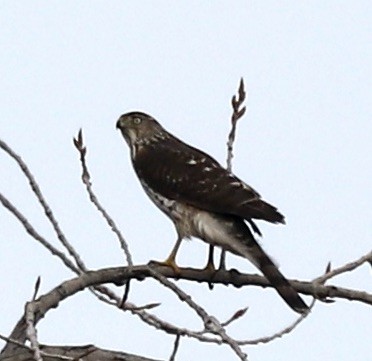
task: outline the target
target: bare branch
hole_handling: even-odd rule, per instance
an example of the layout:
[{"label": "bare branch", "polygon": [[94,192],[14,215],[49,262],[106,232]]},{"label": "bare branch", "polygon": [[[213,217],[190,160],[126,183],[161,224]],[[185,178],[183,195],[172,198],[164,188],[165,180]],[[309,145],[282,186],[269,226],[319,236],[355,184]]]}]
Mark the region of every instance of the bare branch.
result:
[{"label": "bare branch", "polygon": [[41,278],[40,275],[37,279],[37,280],[34,287],[34,293],[32,298],[33,302],[36,298],[40,287],[41,282]]},{"label": "bare branch", "polygon": [[[180,268],[180,274],[174,274],[173,270],[163,266],[151,267],[146,265],[140,266],[133,266],[131,255],[124,239],[114,222],[101,205],[93,192],[90,177],[85,158],[87,150],[83,142],[81,129],[74,143],[79,152],[82,168],[82,178],[92,202],[101,213],[113,232],[118,236],[121,246],[125,253],[129,267],[112,268],[95,271],[88,271],[79,256],[66,239],[59,227],[34,178],[20,157],[11,150],[4,142],[0,141],[0,147],[16,160],[29,181],[31,186],[61,242],[75,260],[77,267],[70,260],[68,256],[56,249],[38,233],[10,201],[0,194],[0,202],[18,219],[29,234],[43,245],[53,254],[58,256],[64,264],[80,276],[65,282],[47,294],[42,296],[35,300],[40,284],[40,277],[36,283],[33,301],[26,304],[25,313],[13,331],[8,343],[15,345],[23,344],[27,337],[30,341],[35,361],[42,361],[43,354],[37,339],[36,325],[49,309],[56,307],[64,299],[86,288],[90,288],[99,299],[122,310],[131,312],[149,325],[169,334],[176,335],[171,360],[175,360],[181,336],[191,337],[203,342],[229,345],[241,360],[247,360],[246,354],[241,350],[241,346],[269,342],[290,332],[308,316],[303,314],[292,324],[271,336],[250,340],[237,341],[228,336],[224,327],[243,316],[247,309],[238,310],[230,319],[223,323],[219,322],[216,318],[210,315],[188,295],[167,278],[183,279],[193,281],[210,283],[210,272],[205,270],[197,270],[189,268]],[[142,280],[148,277],[152,277],[171,290],[184,302],[192,308],[203,321],[205,329],[201,332],[180,328],[160,319],[145,311],[160,305],[155,303],[142,306],[138,306],[126,301],[129,291],[129,280],[134,279]],[[326,274],[310,282],[289,281],[298,292],[314,296],[311,308],[314,304],[316,299],[326,302],[334,302],[335,297],[357,301],[372,305],[372,294],[334,286],[325,286],[325,282],[334,276],[353,270],[367,262],[372,265],[372,251],[368,254],[335,270],[331,270],[330,263],[327,267]],[[221,270],[214,275],[212,283],[231,284],[237,287],[244,285],[252,285],[264,287],[272,287],[264,277],[253,275],[242,274],[234,270],[229,271]],[[238,95],[233,97],[232,104],[234,112],[232,118],[232,127],[228,141],[228,168],[231,172],[231,166],[237,121],[244,115],[245,107],[241,108],[245,98],[244,83],[241,79]],[[101,285],[105,283],[113,283],[117,285],[126,283],[126,289],[122,300],[111,290]],[[6,346],[3,351],[9,351]]]},{"label": "bare branch", "polygon": [[129,280],[125,283],[125,287],[123,296],[119,306],[119,308],[123,308],[128,298],[129,293],[130,289],[130,280]]},{"label": "bare branch", "polygon": [[[61,301],[88,287],[94,286],[101,291],[106,292],[111,292],[100,286],[96,286],[105,283],[112,282],[116,283],[118,279],[114,280],[112,278],[113,274],[99,271],[91,271],[71,280],[64,282],[34,302],[34,316],[33,323],[35,326],[46,313],[49,310],[57,307]],[[219,344],[223,343],[219,340],[201,335],[183,328],[179,328],[148,313],[142,310],[131,304],[127,303],[125,309],[138,316],[147,324],[154,327],[158,330],[171,334],[191,337],[203,342],[211,342]],[[26,335],[27,325],[24,315],[18,322],[9,337],[19,342],[24,343],[27,337]],[[13,353],[15,349],[9,342],[1,352],[1,357],[6,357]],[[125,267],[126,272],[134,268],[131,267]],[[148,271],[148,266],[143,266],[143,270]],[[116,302],[120,303],[120,298],[116,296]],[[115,295],[110,294],[111,298],[115,299]],[[128,277],[121,278],[127,279]]]},{"label": "bare branch", "polygon": [[233,112],[231,119],[231,128],[230,132],[228,136],[227,147],[227,170],[231,172],[232,168],[233,149],[233,145],[235,140],[236,132],[236,126],[239,119],[245,114],[246,108],[245,106],[241,107],[243,104],[246,97],[244,86],[244,81],[241,77],[238,93],[238,98],[235,94],[232,98],[232,102]]},{"label": "bare branch", "polygon": [[128,306],[127,303],[123,309],[125,310],[138,311],[147,310],[159,307],[162,304],[160,303],[151,303],[140,306],[131,306],[133,305]]},{"label": "bare branch", "polygon": [[[104,269],[97,271],[90,271],[78,277],[65,282],[54,289],[34,302],[37,307],[35,314],[34,326],[44,316],[49,309],[57,307],[60,301],[88,287],[95,286],[101,291],[101,284],[112,282],[117,283],[130,278],[142,280],[147,277],[153,277],[147,265],[142,266],[122,267]],[[290,281],[291,285],[299,292],[317,297],[326,298],[341,298],[359,301],[367,304],[372,305],[372,294],[343,288],[334,286],[327,286],[310,282]],[[224,343],[234,344],[225,339],[204,336],[197,332],[177,327],[152,315],[141,310],[139,311],[134,307],[127,303],[125,309],[138,316],[145,322],[159,330],[170,334],[191,337],[200,341],[219,344]],[[230,284],[240,287],[247,284],[265,287],[272,287],[264,277],[256,275],[245,275],[235,271],[218,271],[215,277],[215,283]],[[208,271],[185,268],[180,269],[181,273],[176,276],[171,268],[162,266],[154,267],[156,273],[166,277],[175,278],[201,282],[209,282],[210,275]],[[22,342],[25,342],[25,332],[26,326],[24,317],[17,324],[9,338]],[[213,328],[209,327],[210,317],[206,321],[206,327],[210,332]],[[247,344],[254,341],[235,341],[239,344]],[[7,351],[11,351],[7,345],[4,349],[2,355]],[[120,303],[120,298],[116,296],[116,302]],[[109,296],[115,299],[115,294]],[[255,342],[265,342],[261,340],[257,341]],[[210,323],[215,326],[214,322]],[[280,333],[285,334],[282,330]],[[204,316],[209,317],[205,313]]]},{"label": "bare branch", "polygon": [[[7,343],[11,343],[18,346],[20,348],[33,352],[32,348],[20,342],[7,337],[0,334],[0,339],[7,342]],[[74,360],[74,358],[57,354],[51,354],[44,351],[40,351],[40,354],[45,357],[50,358],[54,358],[63,360],[67,361]],[[42,347],[44,347],[40,345],[40,349]],[[12,356],[8,356],[9,359]],[[1,356],[0,358],[1,360]]]},{"label": "bare branch", "polygon": [[20,222],[25,229],[28,234],[33,238],[43,245],[45,248],[49,250],[51,254],[57,256],[65,265],[67,267],[72,270],[79,275],[80,271],[77,268],[64,253],[58,250],[36,231],[23,214],[3,195],[0,192],[0,201],[4,207],[10,211]]},{"label": "bare branch", "polygon": [[175,339],[173,350],[173,351],[170,357],[169,361],[175,361],[176,354],[178,350],[180,341],[180,335],[177,335]]},{"label": "bare branch", "polygon": [[327,280],[343,273],[349,272],[354,270],[359,267],[365,263],[369,262],[370,264],[372,261],[372,251],[356,260],[346,264],[346,265],[340,267],[330,271],[330,267],[327,267],[327,272],[322,276],[315,279],[314,278],[314,282],[324,284]]},{"label": "bare branch", "polygon": [[[75,273],[79,275],[81,272],[69,259],[65,254],[57,249],[38,233],[19,210],[4,196],[0,192],[0,201],[6,209],[8,209],[20,222],[27,232],[36,240],[49,250],[51,254],[57,256],[64,264],[67,267]],[[169,330],[174,330],[171,334],[176,334],[180,331],[175,327],[153,315],[148,314],[143,310],[147,308],[145,306],[139,307],[128,303],[124,309],[130,310],[131,313],[141,318],[141,320],[147,324],[160,330],[164,329]],[[120,303],[120,298],[115,295],[112,291],[102,285],[98,285],[92,290],[96,297],[105,302],[118,307]],[[12,333],[12,338],[18,340],[25,341],[25,336],[24,320],[21,319]],[[12,352],[14,348],[8,343],[3,350],[4,353]],[[105,295],[108,299],[100,295],[100,294]]]},{"label": "bare branch", "polygon": [[84,264],[79,255],[75,250],[70,243],[66,238],[57,221],[52,211],[42,193],[33,175],[30,171],[25,163],[20,156],[13,151],[4,141],[0,140],[0,148],[4,150],[8,155],[14,159],[28,180],[32,190],[43,209],[47,218],[50,222],[59,240],[73,258],[80,269],[84,270],[85,268]]},{"label": "bare branch", "polygon": [[100,203],[92,188],[92,184],[90,180],[90,176],[86,162],[85,155],[86,157],[87,149],[85,145],[84,145],[82,132],[81,128],[77,137],[73,139],[74,144],[80,155],[80,160],[82,168],[82,180],[85,186],[89,196],[90,200],[101,214],[117,237],[122,248],[126,256],[127,262],[129,266],[133,265],[132,257],[130,253],[128,245],[120,231],[116,225],[114,221]]},{"label": "bare branch", "polygon": [[241,349],[238,341],[228,336],[225,330],[222,326],[220,322],[214,317],[210,317],[206,324],[206,331],[208,331],[214,334],[218,334],[221,338],[224,343],[227,343],[242,361],[246,361],[248,360],[247,356]]},{"label": "bare branch", "polygon": [[234,321],[244,316],[246,313],[248,309],[248,307],[241,309],[237,311],[226,321],[221,324],[224,327],[228,326],[230,324]]},{"label": "bare branch", "polygon": [[33,301],[27,303],[25,309],[25,319],[27,327],[26,329],[26,333],[27,337],[30,341],[31,345],[31,349],[33,350],[34,354],[34,360],[37,361],[43,361],[40,351],[39,345],[37,337],[37,333],[35,325],[35,302]]},{"label": "bare branch", "polygon": [[[158,305],[155,303],[151,305],[137,307],[136,305],[127,302],[122,309],[130,311],[133,314],[139,317],[145,323],[159,330],[172,334],[178,334],[185,335],[196,338],[200,341],[206,342],[210,342],[211,339],[206,337],[201,336],[195,333],[189,332],[185,329],[177,327],[155,316],[145,312],[145,310]],[[52,245],[39,234],[17,208],[0,193],[0,201],[20,222],[28,233],[50,251],[54,255],[58,257],[67,267],[77,274],[81,274],[81,272],[68,258],[63,252],[61,252]],[[114,294],[111,290],[101,285],[95,285],[93,292],[97,298],[116,307],[120,308],[121,299]],[[23,342],[25,341],[25,328],[24,319],[21,319],[16,326],[11,334],[11,338]],[[8,354],[14,351],[11,344],[7,344],[1,354]],[[101,294],[107,296],[105,297],[101,296]],[[123,282],[121,280],[116,282]]]},{"label": "bare branch", "polygon": [[[72,361],[115,361],[161,361],[150,358],[152,359],[143,356],[131,354],[123,352],[101,349],[93,345],[71,346],[58,346],[40,345],[41,354],[50,361],[54,359],[58,359],[67,361],[71,360]],[[33,361],[32,352],[25,345],[22,350],[20,347],[15,350],[13,354],[7,357],[7,361]]]},{"label": "bare branch", "polygon": [[[248,345],[256,345],[260,343],[268,343],[278,338],[280,338],[289,333],[293,331],[311,312],[315,304],[317,299],[314,297],[309,307],[309,311],[305,313],[298,317],[293,323],[281,330],[277,332],[270,336],[265,337],[261,337],[256,339],[244,341],[239,341],[243,344]],[[331,266],[328,262],[325,273],[329,272]],[[320,285],[325,283],[318,282],[314,282],[314,285],[318,284]]]},{"label": "bare branch", "polygon": [[191,296],[187,294],[177,286],[161,274],[152,268],[148,267],[151,276],[157,280],[166,287],[170,289],[178,296],[180,300],[188,304],[198,315],[202,319],[206,329],[211,332],[217,334],[225,343],[229,345],[242,361],[247,360],[247,355],[243,353],[236,341],[230,337],[229,337],[221,324],[215,317],[208,314],[205,309],[192,300]]},{"label": "bare branch", "polygon": [[[233,147],[236,135],[236,128],[238,120],[245,114],[246,107],[241,108],[244,102],[246,97],[246,93],[244,87],[244,82],[243,78],[241,78],[238,91],[238,97],[235,95],[233,95],[231,103],[232,103],[233,112],[231,118],[231,128],[230,132],[228,136],[227,147],[227,169],[230,173],[232,170]],[[222,249],[220,259],[219,270],[224,270],[226,267],[226,251]]]},{"label": "bare branch", "polygon": [[[274,340],[282,337],[287,334],[288,334],[294,330],[310,313],[311,312],[306,312],[308,313],[303,314],[296,319],[292,324],[277,332],[270,336],[257,338],[256,339],[239,341],[239,344],[244,345],[257,345],[261,343],[263,344],[268,343]],[[313,307],[316,301],[315,297],[309,307],[310,311]]]}]

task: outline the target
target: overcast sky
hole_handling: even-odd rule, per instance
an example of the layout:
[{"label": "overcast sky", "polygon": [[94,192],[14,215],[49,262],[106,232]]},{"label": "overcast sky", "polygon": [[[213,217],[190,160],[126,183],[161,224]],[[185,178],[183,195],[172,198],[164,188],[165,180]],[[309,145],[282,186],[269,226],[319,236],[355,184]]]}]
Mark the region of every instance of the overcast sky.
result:
[{"label": "overcast sky", "polygon": [[[83,127],[94,189],[125,235],[136,265],[166,258],[175,240],[174,225],[146,198],[131,167],[128,148],[114,126],[120,114],[135,109],[150,113],[169,130],[189,143],[206,151],[225,165],[231,98],[242,75],[246,82],[248,112],[238,127],[233,168],[236,174],[255,188],[287,217],[286,227],[259,223],[264,234],[262,244],[288,278],[310,280],[320,275],[330,260],[334,268],[361,256],[372,249],[372,160],[372,98],[371,5],[369,1],[80,1],[4,1],[0,1],[0,135],[29,165],[68,238],[91,269],[124,265],[125,259],[114,236],[89,202],[81,183],[78,156],[72,145],[72,137]],[[38,324],[40,342],[58,344],[94,344],[103,348],[121,350],[167,360],[172,352],[174,338],[145,325],[139,320],[96,301],[90,293],[86,292],[67,300]],[[311,316],[293,333],[269,344],[243,348],[251,360],[366,360],[371,357],[372,309],[358,302],[338,301],[332,304],[317,304]],[[60,261],[31,239],[7,210],[0,208],[0,278],[2,287],[0,333],[8,335],[23,312],[24,304],[32,296],[35,279],[41,275],[41,294],[74,276],[64,268]],[[251,287],[236,289],[217,285],[211,292],[206,285],[177,282],[211,313],[223,321],[240,308],[249,306],[249,313],[226,329],[232,337],[247,339],[269,335],[288,325],[296,316],[274,291]],[[39,232],[57,246],[57,240],[17,166],[2,152],[0,156],[0,189],[28,218]],[[130,300],[139,305],[151,302],[162,302],[153,312],[179,326],[200,330],[203,326],[185,304],[179,304],[175,296],[154,282],[132,283]],[[177,360],[236,360],[228,346],[204,345],[188,339],[181,342]],[[178,260],[181,266],[203,267],[208,246],[194,239],[182,245]],[[330,283],[372,292],[370,267],[365,266]],[[244,272],[258,272],[247,262],[229,254],[228,265]]]}]

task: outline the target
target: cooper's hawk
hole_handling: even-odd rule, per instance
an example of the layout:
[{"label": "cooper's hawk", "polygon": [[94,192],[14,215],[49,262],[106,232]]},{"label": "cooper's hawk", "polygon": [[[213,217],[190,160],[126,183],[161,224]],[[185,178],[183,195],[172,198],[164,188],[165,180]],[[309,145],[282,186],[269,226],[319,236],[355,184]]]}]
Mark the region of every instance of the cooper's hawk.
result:
[{"label": "cooper's hawk", "polygon": [[130,148],[131,157],[134,169],[145,191],[150,198],[174,223],[178,236],[176,243],[165,263],[177,270],[175,259],[181,242],[183,238],[197,237],[211,245],[215,245],[247,259],[257,266],[289,306],[296,311],[302,313],[308,310],[307,306],[257,242],[245,221],[246,220],[255,232],[260,232],[252,219],[260,219],[275,223],[284,223],[284,218],[275,207],[263,201],[256,191],[224,168],[215,160],[205,153],[186,144],[168,132],[152,117],[141,112],[131,112],[121,116],[116,125],[121,131]]}]

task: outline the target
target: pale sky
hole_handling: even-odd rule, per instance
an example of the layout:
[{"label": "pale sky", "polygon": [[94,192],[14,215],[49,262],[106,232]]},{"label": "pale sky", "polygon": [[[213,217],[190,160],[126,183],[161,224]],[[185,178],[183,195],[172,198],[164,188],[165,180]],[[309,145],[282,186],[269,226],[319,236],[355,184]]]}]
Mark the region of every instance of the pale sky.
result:
[{"label": "pale sky", "polygon": [[[226,160],[226,141],[231,111],[230,100],[242,75],[246,83],[248,112],[238,126],[233,167],[236,174],[257,190],[286,216],[287,226],[259,223],[264,235],[261,242],[288,278],[310,280],[322,274],[329,260],[334,268],[358,258],[372,249],[372,189],[371,185],[372,85],[372,9],[369,1],[131,1],[23,1],[0,1],[0,108],[0,136],[27,162],[67,236],[91,269],[123,265],[125,259],[114,236],[89,202],[81,182],[78,155],[72,144],[72,137],[83,127],[94,189],[101,201],[123,231],[136,264],[165,259],[175,240],[174,226],[146,197],[131,167],[128,148],[115,128],[117,117],[130,110],[141,110],[152,115],[177,136],[209,153],[224,165]],[[65,301],[38,324],[39,342],[53,344],[94,344],[102,348],[126,351],[157,359],[170,359],[174,337],[152,329],[130,314],[122,313],[99,302],[87,291]],[[372,308],[360,303],[338,300],[332,304],[318,303],[309,318],[295,332],[269,344],[243,348],[251,360],[367,360],[371,357]],[[2,291],[0,333],[8,335],[23,312],[25,302],[31,298],[35,279],[41,275],[41,295],[72,276],[59,261],[29,237],[8,211],[0,208],[0,259]],[[227,328],[227,332],[240,340],[271,335],[297,318],[274,291],[251,287],[239,289],[217,285],[211,292],[206,285],[176,282],[212,314],[224,322],[239,308],[249,306],[248,314]],[[58,247],[58,242],[15,162],[0,152],[0,189],[28,218],[39,232]],[[153,280],[132,283],[130,301],[139,304],[162,302],[153,312],[179,326],[199,330],[203,327],[191,310]],[[235,356],[228,346],[206,345],[186,338],[181,343],[177,360],[235,360]],[[183,243],[178,259],[180,266],[204,267],[208,247],[199,240]],[[370,267],[364,266],[357,271],[332,280],[331,284],[372,292]],[[247,261],[228,255],[228,265],[244,272],[258,273]]]}]

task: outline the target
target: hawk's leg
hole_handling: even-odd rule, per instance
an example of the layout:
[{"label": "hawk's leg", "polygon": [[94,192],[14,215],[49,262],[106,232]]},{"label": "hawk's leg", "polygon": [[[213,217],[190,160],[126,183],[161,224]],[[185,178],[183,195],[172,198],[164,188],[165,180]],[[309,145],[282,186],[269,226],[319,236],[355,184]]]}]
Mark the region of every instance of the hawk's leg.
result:
[{"label": "hawk's leg", "polygon": [[165,261],[160,262],[158,261],[151,261],[151,263],[155,263],[159,265],[167,266],[172,268],[175,273],[178,274],[181,272],[180,269],[176,263],[176,256],[179,249],[180,245],[182,241],[182,237],[178,237],[176,242],[171,252]]},{"label": "hawk's leg", "polygon": [[214,263],[214,246],[210,244],[209,246],[209,250],[207,263],[205,267],[204,266],[204,270],[207,270],[213,272],[216,270]]},{"label": "hawk's leg", "polygon": [[209,246],[208,258],[206,266],[203,268],[211,274],[210,278],[211,278],[209,282],[208,280],[208,286],[210,290],[212,290],[214,286],[213,281],[214,276],[216,272],[216,269],[214,263],[214,247],[211,243]]},{"label": "hawk's leg", "polygon": [[221,252],[220,261],[219,270],[226,270],[226,252],[223,248]]}]

